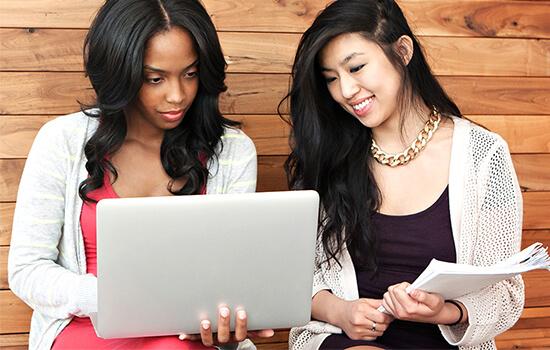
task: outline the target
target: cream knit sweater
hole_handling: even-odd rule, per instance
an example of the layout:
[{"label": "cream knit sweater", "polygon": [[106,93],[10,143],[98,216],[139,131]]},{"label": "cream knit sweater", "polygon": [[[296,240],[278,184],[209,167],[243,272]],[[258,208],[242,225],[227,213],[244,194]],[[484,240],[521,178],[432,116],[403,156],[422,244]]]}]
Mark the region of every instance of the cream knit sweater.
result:
[{"label": "cream knit sweater", "polygon": [[[449,181],[449,195],[451,222],[458,263],[484,266],[493,264],[510,256],[520,250],[522,229],[522,197],[507,145],[501,137],[460,118],[453,118],[454,124]],[[524,288],[522,280],[519,276],[495,284],[480,291],[466,295],[457,299],[468,309],[469,323],[455,326],[439,326],[444,337],[451,345],[458,345],[460,349],[496,349],[494,337],[514,325],[519,318],[524,306]],[[338,260],[343,264],[341,268],[334,264],[329,268],[325,263],[315,271],[312,297],[320,290],[331,290],[333,294],[346,300],[358,300],[358,290],[354,268],[349,253],[344,250]],[[317,321],[311,321],[307,326],[291,330],[289,342],[290,348],[294,350],[309,349],[318,349],[323,340],[332,333],[342,333],[341,329],[333,325]],[[317,244],[316,262],[325,260],[322,245]]]}]

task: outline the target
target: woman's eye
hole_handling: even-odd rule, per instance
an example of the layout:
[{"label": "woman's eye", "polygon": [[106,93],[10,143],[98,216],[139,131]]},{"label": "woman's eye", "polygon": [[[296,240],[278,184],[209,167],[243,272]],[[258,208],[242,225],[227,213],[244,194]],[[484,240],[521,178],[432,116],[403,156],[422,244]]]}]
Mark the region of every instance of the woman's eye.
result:
[{"label": "woman's eye", "polygon": [[186,73],[185,76],[187,78],[193,78],[197,76],[198,72],[196,71],[190,71]]},{"label": "woman's eye", "polygon": [[351,68],[350,71],[352,73],[358,72],[360,70],[366,65],[364,64],[357,66]]},{"label": "woman's eye", "polygon": [[146,79],[148,83],[155,84],[159,84],[162,80],[162,78],[160,77],[154,77],[152,78],[148,78]]},{"label": "woman's eye", "polygon": [[325,80],[327,84],[328,84],[336,80],[336,78],[334,77],[325,77]]}]

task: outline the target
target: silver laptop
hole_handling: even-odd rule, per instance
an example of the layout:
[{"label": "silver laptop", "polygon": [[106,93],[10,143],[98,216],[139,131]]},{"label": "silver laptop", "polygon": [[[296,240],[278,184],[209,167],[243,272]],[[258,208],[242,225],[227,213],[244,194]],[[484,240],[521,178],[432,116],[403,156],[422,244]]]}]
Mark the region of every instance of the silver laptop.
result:
[{"label": "silver laptop", "polygon": [[[248,329],[287,328],[306,324],[310,320],[311,296],[319,202],[318,194],[314,191],[289,191],[262,193],[140,198],[108,199],[100,201],[97,207],[98,313],[91,316],[97,335],[103,338],[116,338],[199,333],[200,320],[208,318],[216,328],[218,306],[226,303],[232,310],[242,306],[248,313]],[[232,313],[232,330],[234,318]]]}]

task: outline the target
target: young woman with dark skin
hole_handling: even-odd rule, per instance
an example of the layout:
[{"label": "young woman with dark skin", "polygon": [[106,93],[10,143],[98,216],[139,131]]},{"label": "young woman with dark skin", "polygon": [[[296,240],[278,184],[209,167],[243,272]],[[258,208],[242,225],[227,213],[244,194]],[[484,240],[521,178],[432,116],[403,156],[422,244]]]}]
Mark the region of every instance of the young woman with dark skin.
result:
[{"label": "young woman with dark skin", "polygon": [[[272,330],[249,333],[247,329],[246,310],[232,310],[226,305],[219,306],[218,329],[212,329],[209,319],[201,321],[201,334],[127,339],[101,339],[96,336],[89,318],[97,309],[95,210],[98,201],[105,198],[211,194],[254,192],[256,183],[256,153],[252,141],[237,128],[238,124],[223,117],[218,108],[218,97],[225,89],[225,62],[214,26],[203,6],[196,0],[108,0],[100,9],[91,26],[84,45],[85,69],[97,97],[95,105],[84,107],[82,112],[58,118],[46,124],[39,132],[31,149],[21,181],[15,214],[8,269],[11,289],[34,309],[29,342],[29,349],[119,348],[164,349],[186,349],[228,345],[245,340],[249,335],[264,337],[274,335]],[[230,320],[235,317],[235,331],[230,333]],[[242,348],[253,346],[249,341],[238,344]]]}]

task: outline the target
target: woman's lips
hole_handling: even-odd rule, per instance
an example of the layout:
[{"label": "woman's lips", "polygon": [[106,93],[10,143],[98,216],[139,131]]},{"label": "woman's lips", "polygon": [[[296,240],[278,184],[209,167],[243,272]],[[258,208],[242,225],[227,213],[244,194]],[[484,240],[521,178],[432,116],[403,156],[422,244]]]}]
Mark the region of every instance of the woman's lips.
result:
[{"label": "woman's lips", "polygon": [[177,110],[165,112],[159,112],[160,114],[163,118],[164,119],[169,122],[174,122],[180,120],[183,115],[183,110],[179,109],[181,110]]}]

